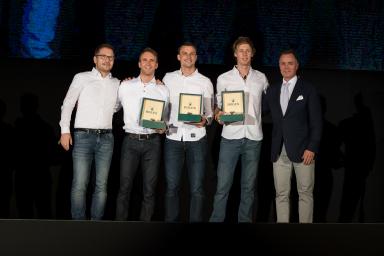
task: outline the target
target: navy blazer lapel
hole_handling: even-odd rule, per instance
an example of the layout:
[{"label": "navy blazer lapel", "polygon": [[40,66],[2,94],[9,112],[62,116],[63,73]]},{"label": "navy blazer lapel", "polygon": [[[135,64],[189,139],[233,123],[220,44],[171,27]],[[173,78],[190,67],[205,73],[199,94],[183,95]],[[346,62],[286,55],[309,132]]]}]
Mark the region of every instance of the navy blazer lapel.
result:
[{"label": "navy blazer lapel", "polygon": [[279,86],[276,86],[275,97],[275,98],[277,101],[277,106],[279,110],[279,112],[282,118],[284,116],[282,112],[281,104],[280,100],[280,96],[281,92],[282,83],[280,83]]},{"label": "navy blazer lapel", "polygon": [[287,115],[289,111],[292,107],[293,104],[296,100],[302,91],[302,81],[298,76],[298,79],[296,83],[293,91],[289,100],[287,108],[285,115]]}]

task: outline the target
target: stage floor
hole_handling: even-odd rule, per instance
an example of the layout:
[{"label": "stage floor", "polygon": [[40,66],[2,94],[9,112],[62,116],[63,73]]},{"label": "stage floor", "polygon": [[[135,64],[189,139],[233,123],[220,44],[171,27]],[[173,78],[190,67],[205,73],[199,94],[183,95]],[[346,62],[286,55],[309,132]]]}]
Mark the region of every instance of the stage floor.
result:
[{"label": "stage floor", "polygon": [[369,224],[233,224],[212,223],[192,224],[153,222],[149,223],[139,222],[83,221],[33,220],[0,220],[0,255],[143,255],[275,255],[384,255],[384,224],[373,223]]}]

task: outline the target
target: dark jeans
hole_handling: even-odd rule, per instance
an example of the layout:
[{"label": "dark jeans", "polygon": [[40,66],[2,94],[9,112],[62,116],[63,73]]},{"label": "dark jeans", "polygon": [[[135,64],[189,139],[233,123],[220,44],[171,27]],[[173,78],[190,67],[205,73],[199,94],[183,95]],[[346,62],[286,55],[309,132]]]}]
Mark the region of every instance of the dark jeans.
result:
[{"label": "dark jeans", "polygon": [[206,137],[204,137],[198,141],[189,142],[177,141],[166,139],[164,149],[165,171],[166,185],[165,206],[166,210],[165,215],[165,221],[170,222],[179,221],[180,207],[179,191],[183,167],[185,158],[186,158],[191,199],[190,204],[190,211],[189,218],[190,222],[202,222],[202,217],[204,198],[204,190],[203,185],[205,173],[205,169],[207,150],[207,141]]},{"label": "dark jeans", "polygon": [[116,220],[127,220],[128,216],[130,196],[133,184],[133,181],[140,164],[143,177],[143,198],[140,216],[140,220],[146,221],[150,221],[154,211],[155,199],[155,191],[157,183],[158,173],[160,164],[161,150],[161,139],[159,135],[145,140],[141,140],[129,137],[126,135],[123,140],[121,152],[120,179],[120,187],[117,199]]}]

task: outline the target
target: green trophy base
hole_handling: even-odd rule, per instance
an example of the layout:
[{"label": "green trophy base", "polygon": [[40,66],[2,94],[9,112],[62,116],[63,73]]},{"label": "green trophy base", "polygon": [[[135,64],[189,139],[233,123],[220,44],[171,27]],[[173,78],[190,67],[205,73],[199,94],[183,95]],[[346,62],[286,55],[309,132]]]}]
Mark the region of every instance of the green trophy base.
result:
[{"label": "green trophy base", "polygon": [[142,120],[141,125],[142,126],[146,128],[155,129],[166,129],[166,126],[164,122],[162,121],[154,121],[146,120]]},{"label": "green trophy base", "polygon": [[226,115],[221,115],[220,117],[220,121],[225,122],[229,122],[227,123],[242,121],[244,120],[244,115],[242,114],[228,114]]},{"label": "green trophy base", "polygon": [[200,122],[201,120],[201,115],[184,114],[178,114],[178,121],[187,122]]}]

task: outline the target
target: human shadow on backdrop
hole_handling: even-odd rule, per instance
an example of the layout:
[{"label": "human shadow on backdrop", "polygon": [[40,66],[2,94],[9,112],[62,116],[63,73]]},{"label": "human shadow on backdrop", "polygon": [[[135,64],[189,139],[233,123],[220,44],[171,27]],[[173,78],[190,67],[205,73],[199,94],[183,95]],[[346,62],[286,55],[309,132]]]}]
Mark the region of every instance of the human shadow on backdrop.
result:
[{"label": "human shadow on backdrop", "polygon": [[337,126],[326,119],[327,105],[325,96],[320,95],[320,103],[322,108],[323,126],[322,137],[318,154],[316,158],[315,173],[315,177],[314,198],[315,202],[314,207],[314,222],[327,222],[327,214],[332,194],[333,186],[333,170],[342,167],[342,155],[339,147],[340,145],[340,138],[337,131]]},{"label": "human shadow on backdrop", "polygon": [[364,101],[363,93],[359,92],[354,97],[355,112],[352,116],[345,119],[340,122],[338,127],[341,146],[343,153],[343,161],[345,170],[344,177],[343,191],[340,208],[339,222],[351,222],[353,221],[364,222],[364,203],[367,179],[374,166],[376,150],[374,126],[371,111]]},{"label": "human shadow on backdrop", "polygon": [[56,139],[53,128],[38,114],[39,100],[37,95],[30,93],[24,93],[20,98],[20,106],[21,116],[16,119],[15,124],[15,145],[16,149],[15,154],[16,159],[15,164],[15,188],[16,204],[19,218],[25,219],[30,218],[48,219],[52,217],[51,206],[52,183],[51,178],[50,167],[53,163],[54,157]]},{"label": "human shadow on backdrop", "polygon": [[13,176],[14,150],[14,139],[15,139],[13,126],[9,124],[4,121],[5,114],[6,116],[7,107],[4,101],[0,98],[0,139],[1,143],[0,150],[0,218],[6,218],[10,217],[10,210],[11,200],[13,189]]}]

